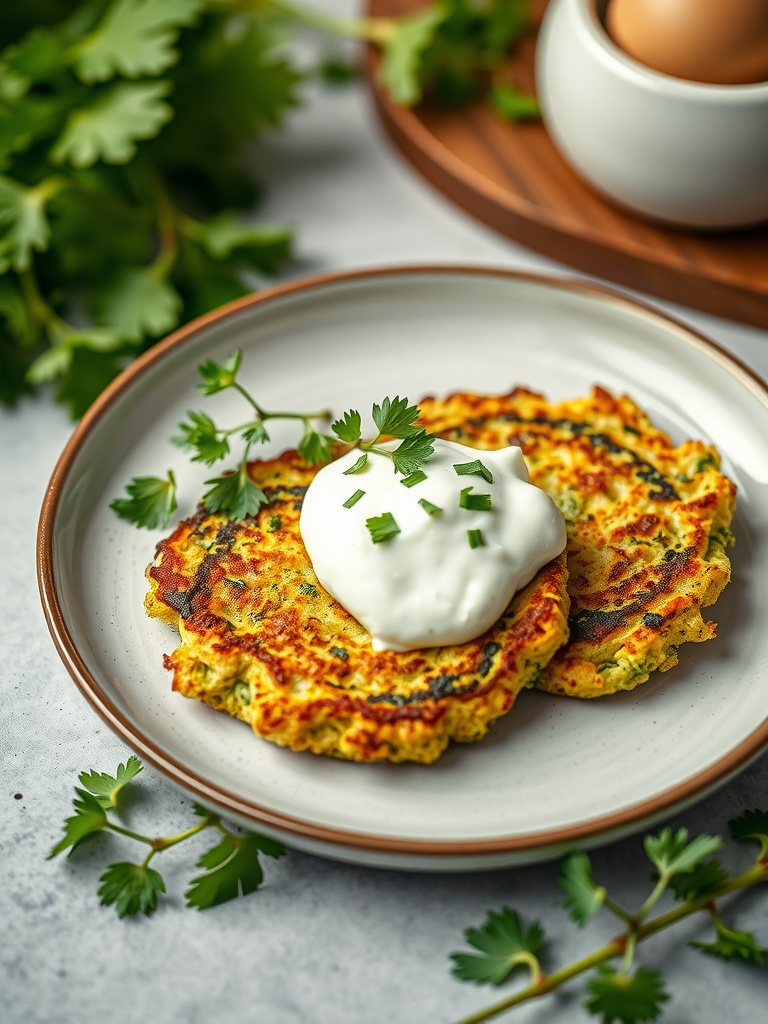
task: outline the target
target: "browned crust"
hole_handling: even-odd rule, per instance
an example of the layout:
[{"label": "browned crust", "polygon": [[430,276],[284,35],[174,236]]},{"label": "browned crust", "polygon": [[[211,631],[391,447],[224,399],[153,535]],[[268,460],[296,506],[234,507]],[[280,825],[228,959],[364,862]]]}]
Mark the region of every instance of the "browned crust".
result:
[{"label": "browned crust", "polygon": [[598,385],[589,397],[551,404],[541,395],[519,387],[501,397],[456,393],[443,400],[427,399],[421,403],[423,424],[442,435],[483,449],[518,443],[524,451],[532,480],[548,492],[564,512],[568,534],[569,593],[571,597],[570,641],[557,653],[536,682],[540,688],[567,696],[596,697],[633,687],[647,680],[654,669],[667,670],[677,663],[677,647],[684,642],[697,642],[715,637],[715,625],[702,619],[702,610],[714,602],[731,576],[725,552],[735,500],[735,485],[719,471],[719,455],[713,447],[691,440],[676,448],[627,396],[615,397]]},{"label": "browned crust", "polygon": [[478,276],[528,282],[590,297],[600,303],[623,308],[670,331],[680,343],[706,355],[727,374],[737,379],[768,410],[768,385],[749,366],[703,334],[639,301],[631,300],[614,289],[578,281],[502,269],[444,265],[440,266],[400,266],[318,275],[274,287],[235,301],[191,322],[140,357],[109,385],[83,418],[65,446],[51,477],[41,509],[37,541],[37,575],[44,615],[55,646],[68,673],[97,714],[132,749],[178,785],[224,812],[288,836],[322,846],[435,859],[502,854],[518,856],[542,855],[565,845],[619,833],[639,822],[658,818],[706,794],[747,766],[768,744],[768,714],[745,738],[702,771],[642,801],[567,827],[479,840],[413,840],[320,825],[279,812],[210,781],[145,734],[138,722],[116,704],[81,654],[62,605],[55,565],[60,525],[59,510],[84,443],[119,399],[128,394],[135,382],[161,365],[164,358],[213,326],[256,306],[298,294],[306,295],[330,285],[410,275]]},{"label": "browned crust", "polygon": [[181,630],[182,644],[166,660],[175,690],[247,721],[259,736],[292,748],[359,760],[434,761],[452,739],[465,742],[480,739],[497,718],[509,711],[520,688],[532,682],[568,634],[565,555],[546,566],[489,631],[467,644],[405,652],[373,651],[368,634],[348,612],[324,591],[313,572],[298,530],[302,496],[316,473],[292,450],[276,459],[251,463],[248,472],[268,498],[255,517],[235,523],[199,510],[158,545],[155,560],[147,572],[151,585],[146,610]]}]

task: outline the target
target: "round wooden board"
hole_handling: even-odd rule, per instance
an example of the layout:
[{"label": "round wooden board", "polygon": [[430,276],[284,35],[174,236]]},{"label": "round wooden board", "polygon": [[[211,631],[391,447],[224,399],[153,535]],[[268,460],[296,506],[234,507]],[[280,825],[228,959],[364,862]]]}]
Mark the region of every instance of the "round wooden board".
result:
[{"label": "round wooden board", "polygon": [[[709,235],[669,229],[642,220],[609,204],[579,179],[559,155],[541,123],[507,124],[481,103],[455,110],[447,110],[425,103],[411,110],[393,104],[377,85],[378,55],[369,51],[367,69],[375,104],[387,131],[411,164],[446,196],[474,216],[513,240],[586,272],[703,311],[768,329],[768,225],[745,231]],[[509,62],[517,85],[534,92],[534,37],[522,41]],[[400,15],[421,5],[417,0],[367,0],[370,15]],[[541,13],[546,3],[536,4]]]}]

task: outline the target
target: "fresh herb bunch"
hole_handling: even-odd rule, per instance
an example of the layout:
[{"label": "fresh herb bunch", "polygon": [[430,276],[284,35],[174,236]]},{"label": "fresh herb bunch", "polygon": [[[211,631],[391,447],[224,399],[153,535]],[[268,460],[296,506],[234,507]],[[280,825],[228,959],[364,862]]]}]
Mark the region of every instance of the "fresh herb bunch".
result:
[{"label": "fresh herb bunch", "polygon": [[193,809],[200,819],[197,824],[177,835],[153,838],[136,832],[117,823],[109,814],[117,810],[119,796],[144,768],[137,756],[131,756],[125,765],[120,764],[114,776],[93,771],[81,773],[73,804],[74,814],[65,821],[63,838],[51,849],[49,860],[66,850],[72,850],[85,840],[101,833],[112,832],[149,846],[147,856],[138,863],[123,861],[111,864],[100,878],[98,893],[102,905],[114,905],[118,917],[153,914],[157,906],[158,895],[167,892],[163,878],[150,863],[156,855],[208,829],[216,829],[219,841],[198,859],[197,865],[204,872],[193,878],[185,894],[187,906],[203,910],[257,890],[264,878],[259,859],[260,854],[277,858],[284,855],[285,849],[275,840],[253,833],[231,830],[219,816],[196,804]]},{"label": "fresh herb bunch", "polygon": [[[398,397],[373,405],[372,415],[379,432],[370,442],[362,438],[362,419],[359,411],[351,410],[331,425],[332,436],[317,429],[314,422],[331,417],[327,410],[310,413],[265,410],[238,380],[242,359],[241,351],[237,350],[224,364],[208,359],[197,368],[201,379],[197,389],[204,395],[213,395],[232,388],[248,403],[252,418],[233,427],[220,429],[205,412],[188,411],[188,419],[179,424],[179,434],[172,439],[177,446],[191,453],[191,461],[212,465],[230,454],[230,438],[237,434],[245,445],[237,469],[208,480],[202,502],[208,513],[221,513],[236,521],[254,515],[267,499],[265,493],[248,477],[248,458],[253,445],[271,440],[265,424],[272,419],[297,420],[304,428],[297,450],[308,466],[331,461],[334,455],[334,445],[345,444],[363,452],[346,474],[359,473],[367,463],[370,453],[392,460],[394,472],[413,475],[433,455],[434,437],[415,423],[419,415],[419,408]],[[128,497],[115,499],[110,506],[118,516],[138,526],[153,529],[167,526],[177,507],[175,475],[169,469],[165,477],[137,477],[126,486]],[[384,437],[401,439],[394,451],[380,446]]]},{"label": "fresh herb bunch", "polygon": [[[721,837],[705,835],[690,839],[685,828],[674,831],[668,828],[645,838],[643,847],[654,869],[655,884],[641,907],[632,913],[616,903],[594,879],[589,857],[584,852],[574,852],[565,857],[558,880],[570,917],[581,927],[603,908],[621,921],[624,931],[608,943],[563,968],[545,974],[539,956],[547,938],[539,921],[525,926],[516,912],[505,906],[500,912],[491,911],[482,926],[465,931],[466,942],[477,952],[453,952],[453,975],[462,981],[499,985],[520,968],[528,973],[528,984],[512,995],[462,1020],[459,1024],[478,1024],[526,1002],[548,994],[575,977],[592,971],[586,985],[585,1010],[605,1023],[637,1024],[658,1019],[669,996],[662,971],[634,964],[638,943],[698,912],[709,915],[715,931],[711,941],[689,943],[692,948],[723,959],[763,965],[768,953],[751,932],[729,928],[720,915],[718,901],[729,894],[768,880],[768,811],[753,810],[728,823],[733,840],[757,844],[759,852],[751,868],[731,875],[714,855],[722,845]],[[671,893],[677,905],[653,917],[651,913],[664,893]],[[618,969],[609,962],[619,959]]]},{"label": "fresh herb bunch", "polygon": [[[423,11],[397,19],[338,18],[280,0],[27,0],[5,5],[0,23],[0,401],[11,403],[38,384],[57,381],[56,397],[78,417],[106,384],[134,357],[176,326],[252,289],[255,275],[273,274],[288,258],[292,239],[287,227],[244,224],[239,214],[252,209],[260,187],[244,163],[247,149],[262,130],[276,128],[299,99],[298,87],[305,76],[285,50],[286,26],[311,25],[332,36],[365,40],[381,48],[381,81],[399,103],[415,103],[426,89],[444,102],[464,101],[487,89],[496,109],[513,117],[536,112],[532,99],[518,96],[500,78],[505,51],[529,26],[528,0],[437,0]],[[339,61],[324,61],[327,77],[339,80]]]}]

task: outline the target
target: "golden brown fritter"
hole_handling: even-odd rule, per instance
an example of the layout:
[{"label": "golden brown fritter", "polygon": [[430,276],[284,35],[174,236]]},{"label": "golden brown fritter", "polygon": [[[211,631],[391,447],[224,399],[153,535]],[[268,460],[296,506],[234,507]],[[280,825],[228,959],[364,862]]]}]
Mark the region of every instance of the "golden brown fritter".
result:
[{"label": "golden brown fritter", "polygon": [[373,652],[367,631],[322,588],[314,574],[298,532],[302,497],[316,470],[306,466],[296,452],[288,452],[276,460],[251,463],[248,472],[269,498],[256,516],[237,523],[200,510],[158,545],[156,560],[146,571],[152,587],[146,599],[147,611],[179,629],[183,643],[165,661],[174,674],[173,689],[247,721],[259,736],[287,747],[361,761],[435,761],[451,739],[468,743],[482,738],[497,718],[510,710],[520,689],[532,683],[567,636],[567,604],[565,555],[545,566],[528,586],[515,597],[498,623],[471,643],[407,652]]},{"label": "golden brown fritter", "polygon": [[597,386],[590,397],[552,404],[539,395],[520,388],[505,396],[456,394],[445,400],[426,399],[420,403],[422,424],[440,436],[480,448],[494,449],[507,445],[521,445],[533,481],[554,498],[567,523],[571,637],[538,678],[537,685],[546,691],[580,697],[594,697],[637,686],[655,669],[666,670],[678,663],[677,647],[683,642],[707,640],[715,636],[715,624],[703,620],[701,611],[715,601],[730,577],[730,563],[723,549],[734,540],[729,531],[735,500],[735,485],[719,471],[720,459],[715,448],[693,439],[676,448],[627,396],[616,398]]}]

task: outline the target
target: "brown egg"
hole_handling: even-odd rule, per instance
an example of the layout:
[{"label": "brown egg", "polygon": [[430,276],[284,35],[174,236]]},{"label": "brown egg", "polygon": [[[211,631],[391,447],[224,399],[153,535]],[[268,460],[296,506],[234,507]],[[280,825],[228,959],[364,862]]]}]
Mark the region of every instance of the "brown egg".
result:
[{"label": "brown egg", "polygon": [[768,81],[768,0],[609,0],[605,18],[606,29],[617,45],[632,57],[649,67],[675,77],[706,83],[725,84],[741,84]]}]

